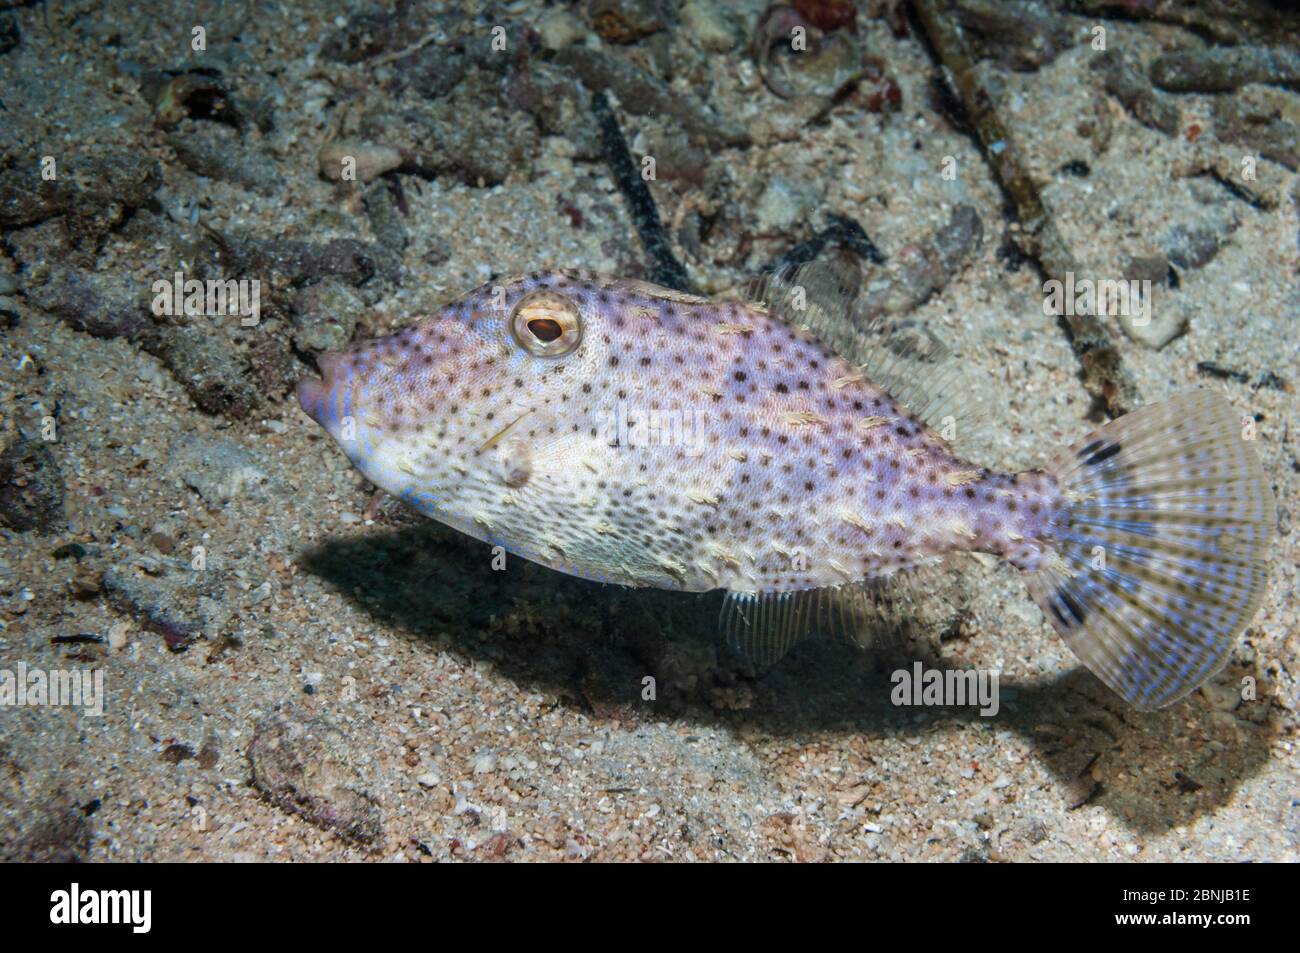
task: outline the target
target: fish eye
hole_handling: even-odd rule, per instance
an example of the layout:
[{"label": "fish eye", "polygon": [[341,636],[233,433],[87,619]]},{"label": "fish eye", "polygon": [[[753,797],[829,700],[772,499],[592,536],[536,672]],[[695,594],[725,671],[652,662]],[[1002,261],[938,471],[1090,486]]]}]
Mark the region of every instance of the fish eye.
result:
[{"label": "fish eye", "polygon": [[558,322],[550,318],[535,318],[527,321],[527,329],[536,338],[545,343],[550,343],[562,335],[562,328]]},{"label": "fish eye", "polygon": [[581,318],[579,308],[573,299],[552,291],[537,291],[526,295],[517,302],[511,315],[510,326],[513,337],[524,349],[537,356],[546,357],[562,356],[573,351],[581,340]]}]

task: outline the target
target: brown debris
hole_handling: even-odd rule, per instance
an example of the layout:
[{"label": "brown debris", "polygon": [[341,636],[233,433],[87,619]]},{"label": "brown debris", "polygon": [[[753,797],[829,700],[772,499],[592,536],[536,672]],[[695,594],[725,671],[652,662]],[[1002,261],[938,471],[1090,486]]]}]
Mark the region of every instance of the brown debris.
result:
[{"label": "brown debris", "polygon": [[347,64],[358,63],[387,51],[400,48],[415,40],[419,35],[419,27],[412,17],[402,16],[403,12],[400,8],[396,15],[385,11],[363,12],[350,16],[347,23],[326,36],[321,46],[321,54],[325,59]]},{"label": "brown debris", "polygon": [[593,29],[605,41],[618,44],[629,44],[663,30],[665,26],[664,5],[658,0],[589,0],[588,13]]},{"label": "brown debris", "polygon": [[224,578],[217,570],[194,571],[189,570],[169,572],[157,579],[145,578],[130,565],[122,564],[107,569],[103,574],[102,589],[110,606],[119,611],[131,615],[145,629],[162,635],[169,650],[176,652],[183,651],[204,634],[210,622],[201,605],[216,605],[223,596]]},{"label": "brown debris", "polygon": [[45,283],[28,290],[27,299],[32,306],[58,317],[74,329],[100,338],[133,337],[143,331],[149,323],[146,313],[123,289],[105,280],[103,276],[96,276],[74,269],[54,271]]},{"label": "brown debris", "polygon": [[89,807],[80,807],[70,802],[63,792],[37,797],[27,796],[20,805],[8,795],[0,797],[0,805],[4,814],[14,816],[22,812],[29,812],[36,815],[35,819],[27,823],[25,832],[15,837],[7,823],[0,823],[0,858],[6,862],[39,863],[81,863],[89,859],[93,836]]},{"label": "brown debris", "polygon": [[407,161],[401,150],[382,145],[352,140],[337,140],[322,147],[318,155],[318,167],[321,177],[335,181],[344,181],[344,174],[350,171],[357,182],[366,183],[400,167]]},{"label": "brown debris", "polygon": [[191,746],[181,743],[172,743],[167,746],[160,755],[160,760],[173,765],[177,765],[186,760],[193,759],[196,757],[196,752]]},{"label": "brown debris", "polygon": [[[769,91],[784,100],[792,101],[800,124],[813,121],[829,110],[841,94],[853,86],[866,72],[868,64],[858,43],[833,27],[822,28],[805,18],[800,8],[778,4],[768,8],[758,20],[752,44],[756,65]],[[790,35],[795,28],[806,30],[807,50],[791,50]]]},{"label": "brown debris", "polygon": [[1098,766],[1101,753],[1093,753],[1075,776],[1065,781],[1064,790],[1066,810],[1073,811],[1089,803],[1101,790],[1101,772]]},{"label": "brown debris", "polygon": [[1295,87],[1300,85],[1300,54],[1284,48],[1268,48],[1253,46],[1241,46],[1177,51],[1165,54],[1154,61],[1150,68],[1151,81],[1159,88],[1174,92],[1229,92],[1249,83],[1259,83]]},{"label": "brown debris", "polygon": [[617,56],[581,46],[573,46],[560,51],[556,56],[556,62],[573,69],[590,91],[609,90],[616,95],[624,109],[639,115],[663,115],[681,124],[689,134],[715,147],[740,146],[750,143],[746,132],[693,98],[672,89],[643,70]]},{"label": "brown debris", "polygon": [[1093,17],[1111,17],[1125,21],[1142,20],[1179,26],[1214,42],[1230,45],[1249,43],[1300,43],[1300,18],[1268,0],[1145,0],[1068,0],[1067,6],[1074,12]]},{"label": "brown debris", "polygon": [[275,806],[288,813],[297,814],[318,827],[355,842],[371,844],[382,835],[382,815],[376,799],[371,795],[349,747],[347,734],[324,718],[302,721],[281,715],[272,715],[258,724],[247,752],[252,772],[252,784]]},{"label": "brown debris", "polygon": [[20,434],[0,455],[0,523],[18,531],[34,530],[44,533],[55,531],[61,526],[64,518],[64,482],[58,462],[47,444],[43,441]]},{"label": "brown debris", "polygon": [[496,185],[512,175],[528,175],[541,145],[537,121],[509,98],[509,85],[485,69],[473,69],[447,94],[431,100],[417,98],[409,94],[397,100],[377,102],[363,117],[360,132],[365,139],[397,151],[403,159],[402,170],[428,179],[450,174],[471,185]]},{"label": "brown debris", "polygon": [[1120,53],[1112,51],[1104,54],[1096,61],[1095,67],[1100,72],[1106,91],[1112,95],[1143,124],[1171,136],[1176,135],[1181,127],[1181,118],[1179,109],[1173,102],[1154,90],[1146,75],[1128,62]]},{"label": "brown debris", "polygon": [[235,418],[247,417],[259,403],[261,395],[250,376],[248,363],[232,351],[227,343],[201,328],[190,325],[157,325],[146,330],[136,339],[140,346],[160,360],[187,392],[197,407],[207,413]]},{"label": "brown debris", "polygon": [[857,15],[856,4],[850,0],[792,0],[792,4],[801,16],[811,24],[821,30],[828,31],[843,29],[853,34],[857,33],[856,19]]},{"label": "brown debris", "polygon": [[161,183],[161,168],[157,162],[143,160],[137,155],[113,153],[99,156],[71,157],[55,167],[57,178],[48,180],[41,177],[40,165],[33,160],[25,165],[26,174],[7,169],[0,177],[0,226],[9,228],[36,223],[60,214],[71,213],[84,218],[102,218],[114,224],[120,221],[125,211],[147,203]]},{"label": "brown debris", "polygon": [[[366,309],[363,301],[348,285],[336,279],[327,278],[303,288],[297,292],[290,306],[290,310],[295,328],[293,339],[294,346],[306,353],[341,350],[351,341],[359,320],[365,313]],[[380,183],[374,188],[383,189],[384,185]]]},{"label": "brown debris", "polygon": [[1215,180],[1234,196],[1254,208],[1266,211],[1275,210],[1284,200],[1284,191],[1267,177],[1245,180],[1242,175],[1242,168],[1239,157],[1225,154],[1223,150],[1217,151],[1201,150],[1186,160],[1175,160],[1170,173],[1175,179],[1205,175]]},{"label": "brown debris", "polygon": [[394,281],[399,275],[400,267],[390,251],[382,246],[353,239],[332,239],[323,243],[286,239],[259,239],[241,235],[217,236],[222,265],[235,273],[262,276],[264,281],[270,277],[276,283],[299,285],[328,276],[334,276],[350,284],[359,285],[377,275]]},{"label": "brown debris", "polygon": [[198,175],[229,181],[264,195],[273,195],[283,187],[283,179],[272,160],[264,152],[248,143],[240,143],[238,132],[224,125],[213,123],[184,122],[180,129],[167,136],[167,143],[176,153],[182,164]]},{"label": "brown debris", "polygon": [[1004,67],[1018,71],[1033,71],[1052,61],[1074,41],[1070,29],[1057,17],[1035,4],[1005,0],[960,0],[954,6],[954,12],[964,31],[981,57],[991,58]]},{"label": "brown debris", "polygon": [[163,72],[146,73],[142,79],[141,92],[154,107],[156,124],[163,129],[171,129],[187,118],[226,123],[242,131],[254,127],[266,133],[274,127],[270,104],[245,98],[236,94],[216,70],[202,69],[183,73]]},{"label": "brown debris", "polygon": [[[993,107],[993,98],[983,86],[959,31],[935,0],[916,0],[915,7],[940,61],[951,72],[958,93],[978,133],[986,157],[1017,210],[1020,228],[1019,241],[1022,252],[1038,261],[1046,275],[1062,281],[1067,273],[1081,271],[1049,216],[1037,188],[1020,161],[1019,151]],[[1061,319],[1083,371],[1083,382],[1088,391],[1102,402],[1111,416],[1122,415],[1140,404],[1135,381],[1125,369],[1114,341],[1096,316],[1074,314]]]},{"label": "brown debris", "polygon": [[1294,171],[1300,170],[1300,125],[1293,117],[1297,110],[1286,110],[1285,104],[1277,104],[1268,97],[1259,99],[1243,96],[1217,98],[1213,105],[1214,127],[1215,135],[1220,142],[1241,146]]},{"label": "brown debris", "polygon": [[974,207],[963,205],[955,207],[948,223],[921,244],[907,246],[896,255],[899,266],[887,287],[866,295],[859,317],[869,320],[884,314],[900,314],[914,309],[941,291],[965,265],[982,238],[984,228]]}]

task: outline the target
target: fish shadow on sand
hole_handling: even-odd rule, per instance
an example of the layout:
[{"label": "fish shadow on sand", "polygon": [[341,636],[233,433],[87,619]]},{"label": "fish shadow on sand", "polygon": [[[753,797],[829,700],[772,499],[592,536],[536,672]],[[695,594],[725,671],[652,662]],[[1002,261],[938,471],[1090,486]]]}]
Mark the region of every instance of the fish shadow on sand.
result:
[{"label": "fish shadow on sand", "polygon": [[[1066,809],[1096,804],[1134,831],[1149,835],[1185,825],[1228,802],[1239,785],[1264,767],[1277,730],[1275,717],[1247,720],[1247,701],[1237,713],[1214,712],[1198,694],[1157,713],[1132,710],[1080,667],[1057,677],[1024,682],[1001,677],[999,713],[983,718],[977,708],[897,707],[891,701],[891,673],[919,662],[928,670],[966,669],[928,647],[928,643],[894,639],[866,652],[828,639],[806,641],[773,668],[761,673],[719,641],[715,628],[722,595],[633,590],[575,579],[509,555],[505,570],[493,570],[489,547],[436,524],[424,523],[363,536],[332,539],[302,554],[301,564],[394,633],[493,663],[498,671],[527,690],[546,693],[599,719],[618,718],[623,724],[682,718],[733,729],[749,740],[824,737],[911,738],[976,731],[986,734],[977,743],[997,747],[997,733],[1006,730],[1025,738],[1053,776]],[[647,675],[655,679],[656,701],[641,699]],[[967,763],[948,765],[953,785]],[[991,778],[1004,771],[1000,762],[987,768]]]}]

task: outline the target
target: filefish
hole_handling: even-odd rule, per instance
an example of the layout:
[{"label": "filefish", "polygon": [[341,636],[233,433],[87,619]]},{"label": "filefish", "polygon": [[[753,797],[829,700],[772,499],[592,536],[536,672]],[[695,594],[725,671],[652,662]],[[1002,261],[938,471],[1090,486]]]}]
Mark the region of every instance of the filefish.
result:
[{"label": "filefish", "polygon": [[993,554],[1018,568],[1048,621],[1088,669],[1137,708],[1159,708],[1190,693],[1221,669],[1264,596],[1275,505],[1266,476],[1232,406],[1208,390],[1196,390],[1122,416],[1060,451],[1040,469],[1001,473],[962,459],[937,424],[961,418],[965,394],[936,380],[925,350],[858,329],[857,299],[804,272],[765,281],[746,300],[712,300],[637,281],[566,269],[491,282],[394,334],[319,358],[320,377],[300,381],[298,399],[368,480],[428,517],[554,570],[605,583],[696,592],[726,589],[720,623],[727,640],[769,663],[814,632],[853,634],[862,595],[959,550]]}]

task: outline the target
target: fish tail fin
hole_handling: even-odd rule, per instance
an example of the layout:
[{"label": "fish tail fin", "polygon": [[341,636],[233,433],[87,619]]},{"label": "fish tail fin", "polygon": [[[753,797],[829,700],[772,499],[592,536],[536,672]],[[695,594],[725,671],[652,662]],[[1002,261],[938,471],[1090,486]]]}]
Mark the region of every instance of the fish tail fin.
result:
[{"label": "fish tail fin", "polygon": [[1167,707],[1200,686],[1224,667],[1238,636],[1256,613],[1267,586],[1267,564],[1276,506],[1267,478],[1236,412],[1221,397],[1201,389],[1117,418],[1058,455],[1047,469],[1058,480],[1067,503],[1045,542],[1045,554],[1027,577],[1028,587],[1051,623],[1087,668],[1137,708]]}]

